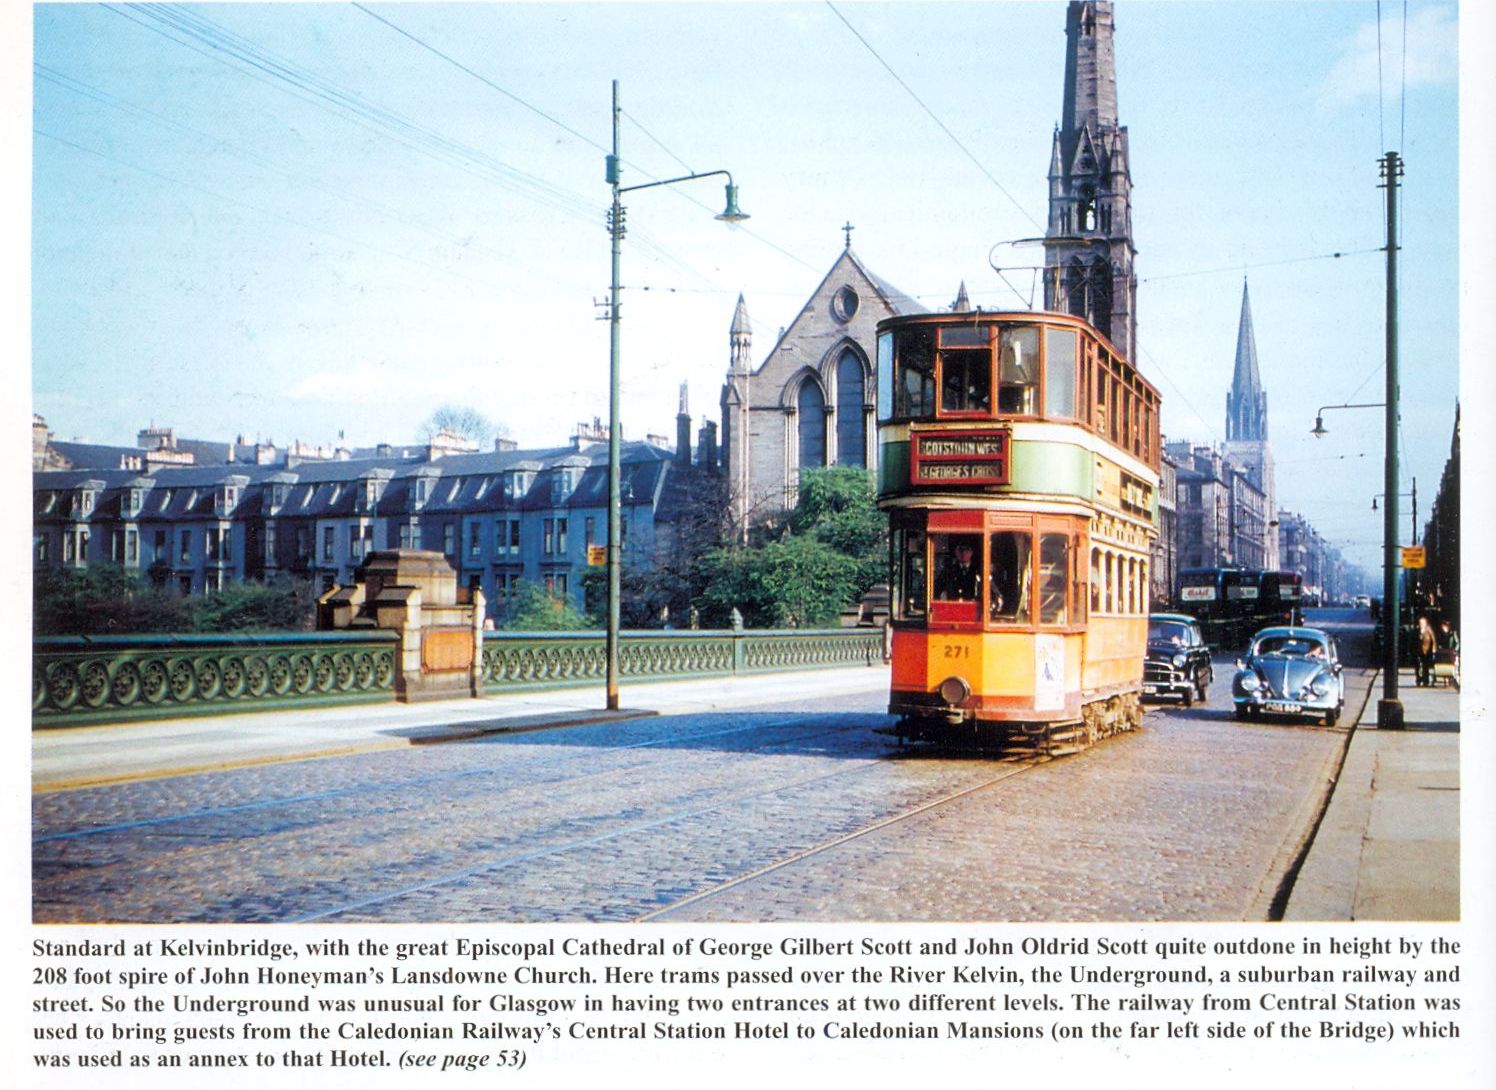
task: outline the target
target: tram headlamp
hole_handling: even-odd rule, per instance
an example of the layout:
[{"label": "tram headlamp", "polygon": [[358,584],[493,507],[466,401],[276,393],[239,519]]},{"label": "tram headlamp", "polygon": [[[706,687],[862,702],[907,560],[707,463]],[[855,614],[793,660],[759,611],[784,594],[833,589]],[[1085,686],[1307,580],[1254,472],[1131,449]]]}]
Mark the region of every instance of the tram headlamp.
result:
[{"label": "tram headlamp", "polygon": [[940,683],[937,691],[941,699],[949,706],[958,706],[964,703],[971,694],[971,686],[961,677],[949,677]]}]

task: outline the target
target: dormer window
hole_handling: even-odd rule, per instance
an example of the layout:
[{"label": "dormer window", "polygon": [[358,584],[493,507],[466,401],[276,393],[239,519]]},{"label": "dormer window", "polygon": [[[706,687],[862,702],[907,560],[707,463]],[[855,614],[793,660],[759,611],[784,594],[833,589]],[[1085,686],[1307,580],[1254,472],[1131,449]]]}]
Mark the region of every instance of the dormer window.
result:
[{"label": "dormer window", "polygon": [[447,495],[447,502],[450,503],[456,500],[460,487],[460,480],[454,479],[452,482]]},{"label": "dormer window", "polygon": [[132,488],[128,490],[126,497],[126,513],[132,515],[138,514],[142,506],[143,494],[141,488]]},{"label": "dormer window", "polygon": [[281,483],[276,483],[272,485],[271,494],[271,501],[273,506],[279,507],[285,503],[288,495],[288,485]]},{"label": "dormer window", "polygon": [[330,486],[330,494],[327,502],[330,505],[336,504],[341,496],[342,485],[335,483]]},{"label": "dormer window", "polygon": [[415,499],[418,504],[424,504],[428,497],[429,482],[428,478],[422,477],[416,479],[415,495]]}]

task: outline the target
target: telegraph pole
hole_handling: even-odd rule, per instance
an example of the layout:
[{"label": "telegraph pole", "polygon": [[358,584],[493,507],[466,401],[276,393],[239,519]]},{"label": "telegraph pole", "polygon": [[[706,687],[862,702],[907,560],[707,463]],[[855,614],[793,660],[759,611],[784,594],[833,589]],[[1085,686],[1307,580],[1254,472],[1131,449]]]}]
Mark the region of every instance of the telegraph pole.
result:
[{"label": "telegraph pole", "polygon": [[1397,207],[1398,180],[1403,174],[1403,162],[1398,152],[1388,151],[1381,162],[1381,174],[1386,191],[1386,252],[1385,475],[1383,616],[1385,620],[1385,637],[1383,641],[1383,692],[1378,704],[1378,725],[1385,729],[1402,729],[1404,725],[1403,707],[1398,696],[1399,640],[1400,636],[1398,518],[1398,424],[1399,409],[1397,257],[1398,250]]}]

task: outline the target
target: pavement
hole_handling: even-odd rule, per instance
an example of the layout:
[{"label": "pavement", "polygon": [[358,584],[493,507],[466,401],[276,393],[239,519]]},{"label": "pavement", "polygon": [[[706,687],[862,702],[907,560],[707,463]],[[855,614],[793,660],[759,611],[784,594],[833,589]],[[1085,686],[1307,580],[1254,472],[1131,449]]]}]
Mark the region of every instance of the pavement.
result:
[{"label": "pavement", "polygon": [[1295,921],[1397,920],[1404,921],[1456,921],[1460,919],[1460,695],[1453,687],[1417,688],[1411,669],[1400,671],[1398,697],[1404,708],[1404,729],[1382,729],[1377,723],[1377,702],[1381,693],[1380,671],[1373,681],[1368,700],[1352,729],[1345,758],[1328,804],[1293,884],[1282,918]]},{"label": "pavement", "polygon": [[[459,740],[484,734],[584,724],[633,717],[795,704],[796,698],[867,692],[887,685],[887,668],[851,668],[626,685],[620,711],[604,710],[601,686],[418,704],[360,705],[33,731],[32,788],[39,793],[148,778]],[[1351,727],[1344,762],[1285,902],[1283,919],[1299,921],[1392,920],[1451,921],[1460,918],[1460,799],[1459,692],[1450,688],[1416,688],[1411,671],[1402,671],[1399,681],[1405,729],[1381,729],[1376,722],[1379,676]]]},{"label": "pavement", "polygon": [[799,698],[888,690],[887,667],[852,667],[621,685],[619,711],[606,711],[604,685],[409,704],[387,703],[256,711],[247,713],[32,730],[32,790],[37,793],[272,763],[463,740],[487,734],[579,725],[663,714],[686,714],[794,703]]}]

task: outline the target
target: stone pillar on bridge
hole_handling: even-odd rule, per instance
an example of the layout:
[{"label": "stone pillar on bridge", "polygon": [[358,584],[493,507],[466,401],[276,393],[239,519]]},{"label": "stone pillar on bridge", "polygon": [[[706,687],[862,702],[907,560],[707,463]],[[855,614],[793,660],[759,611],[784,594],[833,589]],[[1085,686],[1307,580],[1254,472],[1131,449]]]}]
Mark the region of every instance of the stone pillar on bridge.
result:
[{"label": "stone pillar on bridge", "polygon": [[406,549],[372,551],[356,572],[353,586],[335,588],[319,599],[318,629],[377,628],[396,632],[400,639],[395,680],[395,697],[402,702],[482,695],[482,623],[485,602],[480,591],[467,592],[458,587],[456,573],[441,552]]}]

